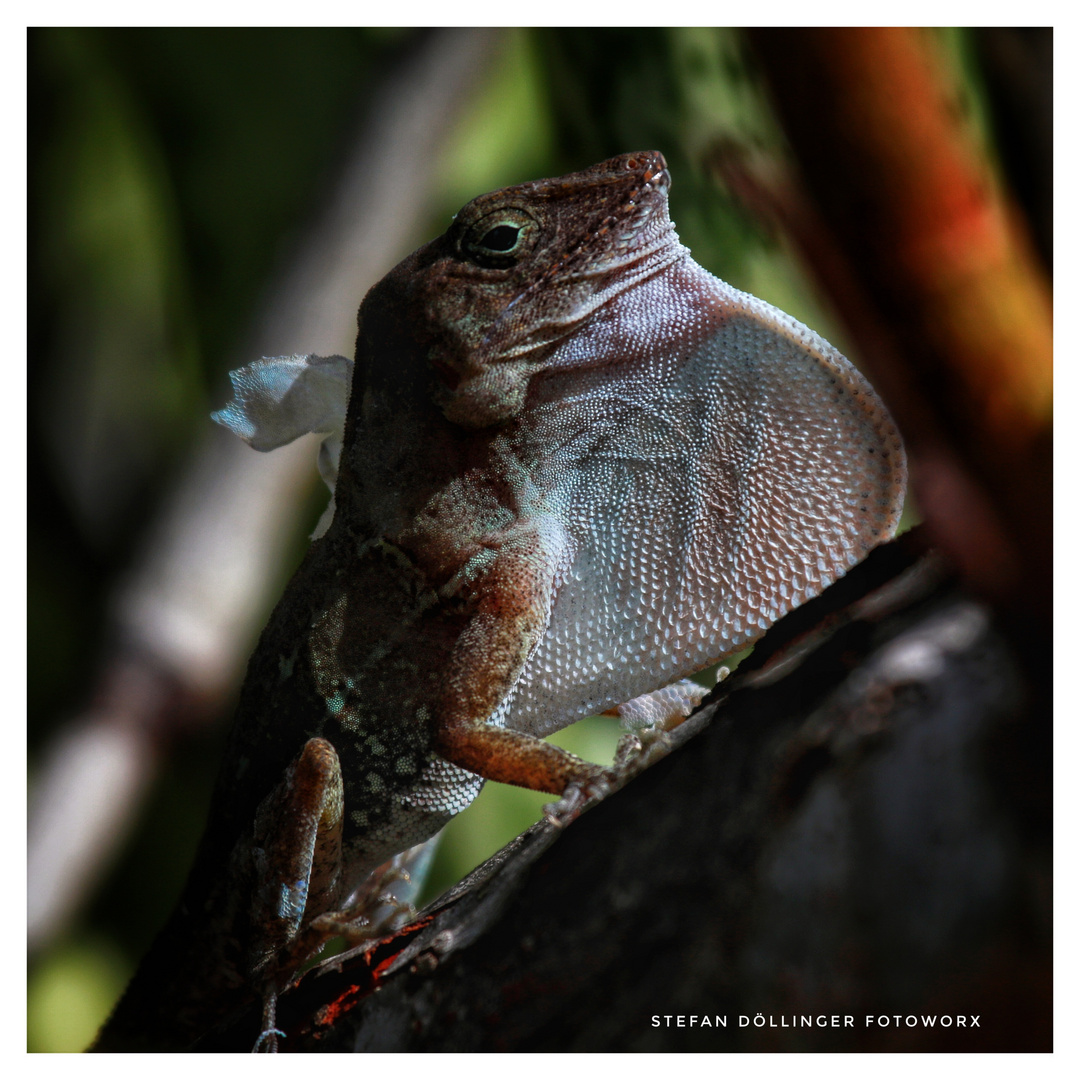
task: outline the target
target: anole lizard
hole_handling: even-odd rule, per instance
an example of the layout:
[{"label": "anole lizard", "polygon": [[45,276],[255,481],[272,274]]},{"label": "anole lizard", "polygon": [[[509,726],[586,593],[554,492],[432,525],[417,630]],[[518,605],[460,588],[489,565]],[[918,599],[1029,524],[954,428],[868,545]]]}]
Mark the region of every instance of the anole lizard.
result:
[{"label": "anole lizard", "polygon": [[558,795],[573,786],[602,789],[605,771],[541,740],[542,736],[673,682],[753,643],[775,619],[828,585],[894,531],[904,495],[905,463],[901,438],[864,377],[826,342],[782,312],[711,277],[679,242],[666,210],[670,177],[661,154],[636,152],[576,173],[480,196],[461,210],[446,233],[409,256],[369,291],[360,309],[355,368],[329,530],[312,545],[269,621],[251,661],[202,846],[182,900],[99,1039],[97,1049],[179,1049],[256,998],[273,998],[302,960],[339,926],[338,912],[377,866],[435,832],[475,797],[485,777]]}]

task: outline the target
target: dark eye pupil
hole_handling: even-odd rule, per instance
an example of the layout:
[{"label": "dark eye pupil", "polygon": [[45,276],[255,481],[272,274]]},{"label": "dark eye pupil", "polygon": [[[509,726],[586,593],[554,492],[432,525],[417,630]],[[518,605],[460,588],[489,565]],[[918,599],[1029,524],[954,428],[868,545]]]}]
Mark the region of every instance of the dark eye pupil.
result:
[{"label": "dark eye pupil", "polygon": [[519,237],[520,229],[512,226],[502,225],[487,232],[480,242],[483,247],[489,250],[503,252],[508,251],[514,247]]}]

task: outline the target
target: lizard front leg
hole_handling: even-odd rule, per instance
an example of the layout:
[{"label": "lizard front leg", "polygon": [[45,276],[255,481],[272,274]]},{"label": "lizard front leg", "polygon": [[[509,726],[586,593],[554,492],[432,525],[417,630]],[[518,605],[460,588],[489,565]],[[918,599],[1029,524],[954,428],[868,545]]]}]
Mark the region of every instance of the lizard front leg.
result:
[{"label": "lizard front leg", "polygon": [[436,717],[434,748],[443,759],[490,779],[560,796],[571,785],[603,784],[604,770],[536,737],[502,727],[495,719],[511,692],[529,656],[549,622],[559,567],[569,559],[569,542],[560,526],[547,517],[516,525],[513,533],[495,549],[486,549],[480,572],[467,568],[457,578],[474,602],[474,613],[454,647]]}]

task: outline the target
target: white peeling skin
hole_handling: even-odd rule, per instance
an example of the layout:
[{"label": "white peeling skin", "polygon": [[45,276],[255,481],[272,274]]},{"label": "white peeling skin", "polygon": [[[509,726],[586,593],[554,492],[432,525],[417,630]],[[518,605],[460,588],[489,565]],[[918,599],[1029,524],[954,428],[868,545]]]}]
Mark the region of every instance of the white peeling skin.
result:
[{"label": "white peeling skin", "polygon": [[[337,478],[354,361],[339,355],[324,357],[310,354],[267,358],[230,372],[234,397],[224,408],[212,414],[212,419],[230,430],[254,448],[264,452],[279,448],[309,433],[325,434],[318,458],[319,473],[333,495]],[[313,539],[323,536],[333,519],[334,503],[332,498],[313,535]]]},{"label": "white peeling skin", "polygon": [[212,414],[212,419],[232,431],[256,450],[267,451],[283,446],[310,432],[336,436],[339,447],[343,434],[354,361],[342,356],[297,355],[293,356],[265,358],[229,373],[234,397],[224,408]]}]

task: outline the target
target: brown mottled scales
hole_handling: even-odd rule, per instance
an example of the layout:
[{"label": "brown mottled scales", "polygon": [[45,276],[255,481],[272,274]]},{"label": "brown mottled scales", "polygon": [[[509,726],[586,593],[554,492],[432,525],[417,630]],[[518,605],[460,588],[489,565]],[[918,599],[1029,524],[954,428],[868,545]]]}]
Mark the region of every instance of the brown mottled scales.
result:
[{"label": "brown mottled scales", "polygon": [[712,277],[681,247],[667,212],[668,173],[660,153],[637,153],[577,173],[484,195],[464,207],[445,234],[408,257],[370,291],[360,309],[355,369],[330,529],[314,542],[270,620],[250,664],[204,841],[183,898],[100,1038],[99,1049],[181,1047],[258,997],[273,996],[366,876],[389,857],[434,833],[476,796],[484,777],[558,794],[603,772],[538,737],[677,680],[752,643],[775,619],[824,588],[895,530],[906,471],[900,437],[874,391],[840,354],[797,321]]}]

